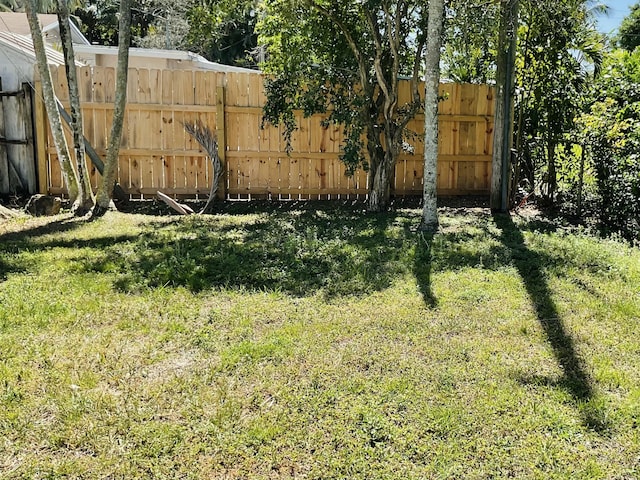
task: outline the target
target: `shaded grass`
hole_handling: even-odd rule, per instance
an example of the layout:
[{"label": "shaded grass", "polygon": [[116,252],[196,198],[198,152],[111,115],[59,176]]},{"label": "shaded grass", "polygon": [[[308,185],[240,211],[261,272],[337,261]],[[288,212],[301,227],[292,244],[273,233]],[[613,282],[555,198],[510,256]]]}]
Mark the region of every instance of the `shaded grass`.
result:
[{"label": "shaded grass", "polygon": [[89,224],[48,221],[7,223],[0,245],[3,273],[0,283],[0,476],[8,478],[558,478],[636,478],[640,473],[640,384],[638,324],[640,317],[640,252],[624,245],[568,232],[540,222],[491,216],[485,211],[443,211],[441,232],[427,239],[411,231],[419,222],[419,210],[402,209],[383,215],[363,216],[357,207],[334,207],[308,203],[288,209],[260,208],[195,218],[169,218],[114,214]]}]

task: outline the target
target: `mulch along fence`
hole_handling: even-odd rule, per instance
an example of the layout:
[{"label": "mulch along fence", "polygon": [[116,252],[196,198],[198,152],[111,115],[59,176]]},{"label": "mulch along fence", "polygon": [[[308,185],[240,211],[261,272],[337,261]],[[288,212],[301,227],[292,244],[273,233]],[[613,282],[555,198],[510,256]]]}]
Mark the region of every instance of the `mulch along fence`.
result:
[{"label": "mulch along fence", "polygon": [[[166,194],[181,197],[205,196],[209,193],[212,170],[210,161],[200,145],[184,131],[183,123],[199,120],[217,134],[225,172],[218,191],[221,198],[325,199],[364,196],[367,192],[367,172],[359,171],[352,177],[346,176],[344,166],[339,158],[342,133],[339,127],[323,125],[324,116],[298,117],[298,128],[292,137],[292,152],[286,154],[281,128],[270,126],[260,129],[264,100],[263,77],[260,73],[228,73],[181,70],[129,69],[128,102],[119,159],[118,183],[134,198],[153,196],[159,190]],[[444,195],[487,194],[490,185],[494,103],[494,89],[488,85],[454,84],[441,84],[444,99],[440,104],[440,151],[438,161],[438,193]],[[84,119],[85,137],[104,160],[112,118],[115,89],[115,69],[103,67],[81,67],[79,71],[80,91]],[[410,142],[411,150],[402,154],[396,166],[392,194],[396,196],[421,195],[423,167],[423,115],[418,115],[408,126],[416,134]],[[37,135],[39,191],[56,195],[65,192],[57,156],[48,128],[43,105],[36,94],[35,120]],[[52,67],[52,75],[58,97],[68,110],[69,99],[64,67]],[[400,92],[400,105],[410,99],[409,82],[402,82]],[[91,173],[92,185],[97,186],[99,173],[93,168]]]}]

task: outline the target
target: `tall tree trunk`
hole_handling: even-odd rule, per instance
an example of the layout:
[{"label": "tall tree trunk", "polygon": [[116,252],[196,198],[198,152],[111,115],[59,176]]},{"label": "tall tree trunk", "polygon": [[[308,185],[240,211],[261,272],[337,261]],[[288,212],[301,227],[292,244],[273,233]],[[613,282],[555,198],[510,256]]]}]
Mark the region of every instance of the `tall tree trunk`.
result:
[{"label": "tall tree trunk", "polygon": [[382,157],[377,166],[374,170],[370,171],[370,185],[367,210],[371,212],[382,212],[388,209],[390,201],[390,189],[391,177],[394,167],[394,159],[391,152],[387,151],[382,154]]},{"label": "tall tree trunk", "polygon": [[78,207],[75,214],[84,215],[94,207],[94,200],[86,164],[82,114],[80,104],[78,81],[75,63],[75,57],[69,19],[69,11],[66,0],[58,0],[58,19],[63,52],[65,57],[65,68],[69,91],[71,110],[71,125],[73,133],[73,144],[76,162],[76,170],[78,178]]},{"label": "tall tree trunk", "polygon": [[427,28],[428,34],[425,57],[426,62],[425,81],[425,133],[424,156],[423,193],[423,213],[421,229],[434,232],[438,227],[437,198],[437,169],[438,147],[438,113],[440,70],[440,57],[444,16],[444,0],[430,0],[428,14],[428,24]]},{"label": "tall tree trunk", "polygon": [[30,29],[41,83],[45,106],[56,150],[61,167],[64,184],[66,185],[70,201],[75,205],[78,198],[79,189],[77,177],[72,165],[68,145],[63,130],[62,124],[58,110],[50,72],[46,56],[46,52],[41,29],[36,11],[36,5],[34,0],[25,0],[24,5]]},{"label": "tall tree trunk", "polygon": [[501,0],[500,20],[498,46],[496,80],[496,106],[494,122],[494,134],[492,168],[490,204],[492,210],[506,210],[508,193],[504,192],[508,179],[512,130],[513,131],[511,118],[512,102],[512,94],[514,82],[515,62],[515,44],[517,37],[517,24],[518,0]]},{"label": "tall tree trunk", "polygon": [[555,153],[557,144],[557,140],[554,135],[550,133],[549,136],[547,146],[548,177],[547,182],[548,182],[547,199],[550,205],[553,205],[554,201],[555,194],[557,187],[557,178],[555,158]]},{"label": "tall tree trunk", "polygon": [[119,42],[113,122],[109,139],[107,154],[103,175],[97,192],[94,216],[102,215],[109,207],[113,193],[118,162],[119,151],[123,127],[126,103],[129,48],[131,40],[131,12],[132,0],[121,0],[120,5],[119,38]]}]

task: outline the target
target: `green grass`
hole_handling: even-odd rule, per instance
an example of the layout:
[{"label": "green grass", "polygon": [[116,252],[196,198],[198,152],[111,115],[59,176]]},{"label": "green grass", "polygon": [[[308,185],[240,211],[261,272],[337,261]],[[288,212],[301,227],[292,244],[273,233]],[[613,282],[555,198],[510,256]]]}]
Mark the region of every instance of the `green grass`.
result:
[{"label": "green grass", "polygon": [[640,476],[640,251],[622,243],[563,229],[537,219],[489,215],[484,209],[441,210],[442,231],[432,237],[416,233],[420,211],[408,208],[381,215],[364,215],[359,206],[305,203],[287,206],[227,205],[214,216],[182,218],[113,213],[88,224],[65,217],[0,222],[0,478],[235,478],[382,479],[501,478],[632,479]]}]

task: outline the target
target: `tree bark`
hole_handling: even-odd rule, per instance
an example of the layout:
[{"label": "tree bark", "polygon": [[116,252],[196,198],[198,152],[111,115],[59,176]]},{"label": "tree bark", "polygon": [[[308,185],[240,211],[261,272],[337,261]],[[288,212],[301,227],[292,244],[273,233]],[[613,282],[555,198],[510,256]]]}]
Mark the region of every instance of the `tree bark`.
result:
[{"label": "tree bark", "polygon": [[34,0],[25,0],[24,5],[30,29],[39,73],[42,85],[42,90],[45,107],[61,169],[64,183],[67,187],[68,194],[71,202],[75,204],[78,198],[79,189],[77,177],[72,165],[68,145],[63,130],[62,124],[58,110],[50,72],[46,56],[46,52],[41,29],[37,15]]},{"label": "tree bark", "polygon": [[370,172],[371,177],[367,209],[371,212],[382,212],[388,209],[390,201],[390,191],[391,175],[393,171],[395,163],[390,152],[385,152],[382,159],[379,163],[376,169]]},{"label": "tree bark", "polygon": [[104,172],[98,190],[96,198],[96,208],[94,208],[94,215],[101,215],[107,210],[112,199],[118,162],[119,151],[122,135],[126,103],[129,48],[131,40],[131,12],[132,0],[121,0],[120,5],[119,40],[118,59],[116,79],[116,86],[113,121],[109,140]]},{"label": "tree bark", "polygon": [[441,46],[444,17],[444,0],[430,0],[429,5],[429,13],[427,30],[428,34],[425,57],[426,64],[425,79],[425,133],[424,156],[423,191],[423,212],[421,229],[428,231],[435,231],[438,227],[437,198],[437,169],[438,147],[438,114]]},{"label": "tree bark", "polygon": [[77,75],[71,30],[69,20],[69,11],[66,0],[58,0],[58,20],[63,52],[65,57],[65,69],[69,91],[71,111],[71,124],[73,135],[73,145],[76,163],[76,170],[78,178],[78,202],[76,215],[84,215],[94,207],[94,199],[89,179],[86,162],[83,129],[83,124]]},{"label": "tree bark", "polygon": [[496,107],[494,121],[494,134],[490,202],[491,210],[504,210],[505,200],[503,193],[503,183],[508,184],[508,163],[510,159],[510,154],[512,130],[511,113],[515,66],[515,43],[517,36],[517,22],[518,0],[502,0],[501,5],[496,76]]},{"label": "tree bark", "polygon": [[553,205],[557,186],[557,178],[555,158],[555,154],[557,142],[556,138],[550,133],[547,145],[548,176],[547,183],[548,181],[547,199],[550,205]]}]

